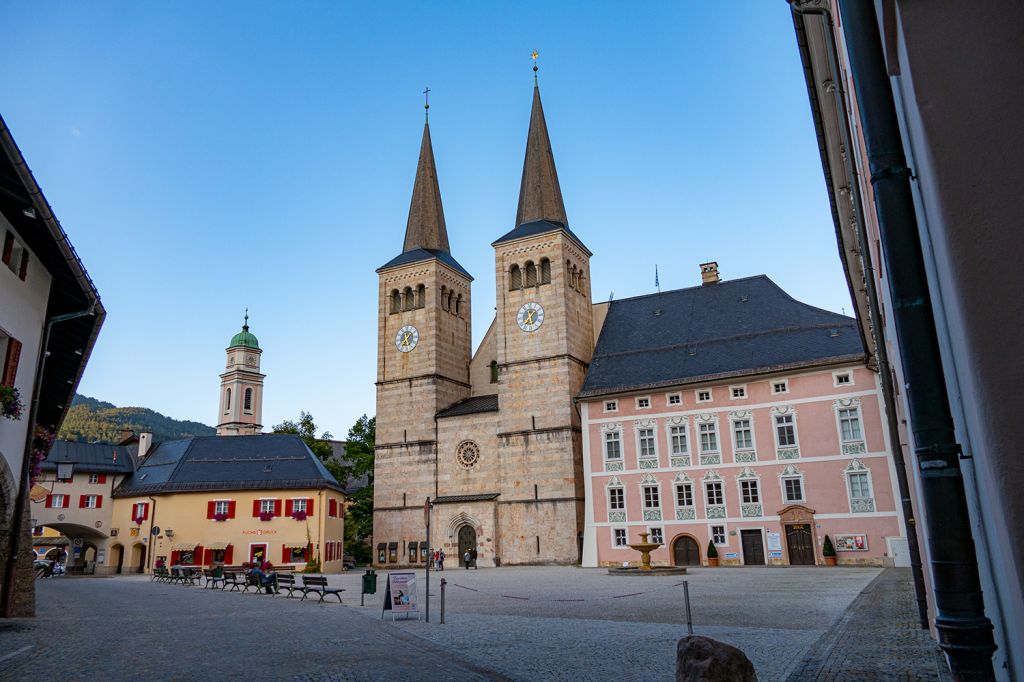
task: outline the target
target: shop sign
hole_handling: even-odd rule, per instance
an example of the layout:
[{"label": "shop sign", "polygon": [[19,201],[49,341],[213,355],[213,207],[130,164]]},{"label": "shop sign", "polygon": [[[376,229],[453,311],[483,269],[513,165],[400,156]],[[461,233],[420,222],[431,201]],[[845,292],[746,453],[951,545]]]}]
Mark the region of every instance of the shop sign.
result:
[{"label": "shop sign", "polygon": [[867,534],[850,534],[848,535],[836,535],[834,539],[835,549],[838,551],[868,551]]},{"label": "shop sign", "polygon": [[730,552],[725,554],[725,558],[729,559],[733,559],[738,558],[738,553],[734,552]]},{"label": "shop sign", "polygon": [[242,535],[254,535],[258,536],[267,535],[273,535],[278,533],[278,530],[268,529],[253,529],[249,530],[242,530]]},{"label": "shop sign", "polygon": [[769,558],[782,558],[782,552],[780,551],[769,551],[768,556],[769,554]]}]

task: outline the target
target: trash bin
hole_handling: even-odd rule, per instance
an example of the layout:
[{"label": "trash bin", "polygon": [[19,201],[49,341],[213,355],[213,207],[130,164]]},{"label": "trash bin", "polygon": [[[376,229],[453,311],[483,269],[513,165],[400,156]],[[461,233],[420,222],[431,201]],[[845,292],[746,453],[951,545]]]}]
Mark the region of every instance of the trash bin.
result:
[{"label": "trash bin", "polygon": [[367,569],[362,578],[362,594],[375,594],[377,587],[377,577],[376,572],[372,569]]}]

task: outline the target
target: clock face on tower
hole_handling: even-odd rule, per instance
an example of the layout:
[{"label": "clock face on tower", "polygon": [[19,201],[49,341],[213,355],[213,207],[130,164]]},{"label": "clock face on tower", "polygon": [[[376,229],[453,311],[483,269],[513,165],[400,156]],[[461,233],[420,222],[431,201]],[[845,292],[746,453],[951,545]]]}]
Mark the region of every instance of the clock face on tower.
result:
[{"label": "clock face on tower", "polygon": [[396,335],[395,342],[396,347],[399,351],[404,353],[412,351],[418,343],[419,336],[418,331],[413,325],[406,325],[401,328]]},{"label": "clock face on tower", "polygon": [[525,332],[532,332],[538,329],[542,325],[544,318],[544,311],[541,305],[536,302],[527,302],[519,310],[517,316],[517,322],[520,328]]}]

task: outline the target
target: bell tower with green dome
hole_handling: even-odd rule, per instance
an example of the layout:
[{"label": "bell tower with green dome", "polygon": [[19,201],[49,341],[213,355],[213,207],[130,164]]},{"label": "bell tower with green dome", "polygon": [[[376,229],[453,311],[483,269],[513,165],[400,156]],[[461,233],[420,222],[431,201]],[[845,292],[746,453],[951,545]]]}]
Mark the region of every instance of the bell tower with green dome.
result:
[{"label": "bell tower with green dome", "polygon": [[233,336],[226,350],[227,356],[226,371],[221,374],[220,403],[218,418],[217,434],[222,436],[259,434],[262,429],[262,399],[264,374],[260,373],[260,358],[262,351],[259,346],[257,338],[249,330],[247,309],[241,331]]}]

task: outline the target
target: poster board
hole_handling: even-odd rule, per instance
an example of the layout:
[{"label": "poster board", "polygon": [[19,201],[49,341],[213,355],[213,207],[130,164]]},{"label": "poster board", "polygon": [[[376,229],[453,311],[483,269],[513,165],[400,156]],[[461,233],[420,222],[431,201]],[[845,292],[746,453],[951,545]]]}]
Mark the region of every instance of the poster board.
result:
[{"label": "poster board", "polygon": [[771,552],[782,550],[781,535],[779,532],[771,531],[766,532],[767,544],[767,549]]},{"label": "poster board", "polygon": [[836,535],[834,538],[834,546],[837,551],[868,551],[867,534],[846,534],[844,535]]},{"label": "poster board", "polygon": [[403,573],[388,573],[382,609],[382,619],[389,610],[394,621],[397,613],[405,613],[407,620],[410,614],[415,614],[418,619],[419,612],[417,595],[416,574],[412,572]]}]

